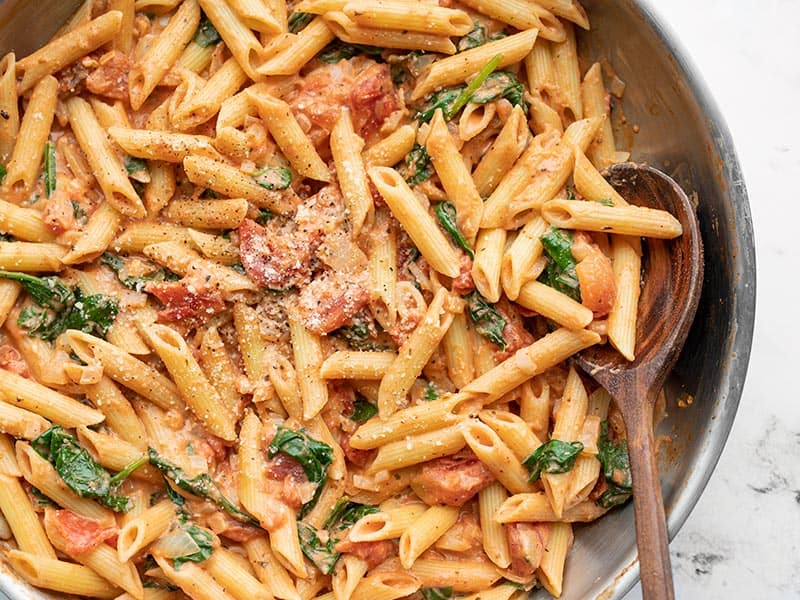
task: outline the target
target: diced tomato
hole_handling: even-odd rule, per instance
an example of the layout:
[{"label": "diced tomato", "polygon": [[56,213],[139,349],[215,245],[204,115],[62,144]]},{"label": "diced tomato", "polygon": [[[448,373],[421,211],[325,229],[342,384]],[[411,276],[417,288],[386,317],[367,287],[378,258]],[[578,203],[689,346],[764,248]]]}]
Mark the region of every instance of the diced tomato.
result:
[{"label": "diced tomato", "polygon": [[369,302],[368,277],[366,273],[350,274],[329,271],[313,281],[301,292],[298,303],[300,315],[307,329],[316,334],[323,335],[341,327],[350,321]]},{"label": "diced tomato", "polygon": [[200,288],[195,285],[190,285],[183,281],[151,282],[146,285],[146,291],[157,297],[165,306],[158,314],[158,322],[176,323],[187,329],[197,327],[225,309],[225,303],[220,292],[216,289],[206,288]]},{"label": "diced tomato", "polygon": [[505,318],[506,324],[503,330],[503,336],[507,344],[505,351],[499,351],[494,355],[498,361],[504,360],[512,355],[518,350],[533,343],[534,339],[533,335],[527,331],[517,308],[506,300],[502,298],[495,306],[496,310]]},{"label": "diced tomato", "polygon": [[284,290],[307,283],[310,279],[312,259],[321,239],[318,232],[311,232],[307,235],[304,231],[282,231],[280,225],[270,222],[264,227],[249,219],[245,219],[238,229],[239,235],[241,260],[247,274],[257,284],[275,290]]},{"label": "diced tomato", "polygon": [[451,506],[462,506],[493,481],[494,477],[481,461],[471,452],[463,452],[457,455],[440,458],[429,462],[422,465],[420,472],[411,482],[412,488],[423,501],[430,505],[443,504]]},{"label": "diced tomato", "polygon": [[91,551],[104,542],[117,536],[118,531],[117,527],[104,527],[94,520],[78,514],[70,510],[47,510],[46,515],[46,527],[52,527],[65,541],[65,552],[71,556],[81,555]]},{"label": "diced tomato", "polygon": [[394,552],[394,545],[391,541],[387,540],[368,542],[354,542],[350,540],[348,534],[344,534],[346,535],[335,545],[334,549],[339,552],[352,554],[365,561],[370,569],[384,562]]},{"label": "diced tomato", "polygon": [[508,541],[511,559],[510,572],[519,577],[523,578],[532,577],[539,566],[545,551],[545,547],[550,535],[551,523],[510,523],[505,525],[506,536]]},{"label": "diced tomato", "polygon": [[0,368],[10,371],[23,377],[29,377],[30,375],[27,364],[17,349],[9,344],[0,345]]},{"label": "diced tomato", "polygon": [[128,77],[130,69],[130,61],[124,53],[117,51],[113,51],[99,58],[99,65],[86,79],[85,83],[88,90],[94,94],[118,100],[127,100],[129,96],[128,87]]}]

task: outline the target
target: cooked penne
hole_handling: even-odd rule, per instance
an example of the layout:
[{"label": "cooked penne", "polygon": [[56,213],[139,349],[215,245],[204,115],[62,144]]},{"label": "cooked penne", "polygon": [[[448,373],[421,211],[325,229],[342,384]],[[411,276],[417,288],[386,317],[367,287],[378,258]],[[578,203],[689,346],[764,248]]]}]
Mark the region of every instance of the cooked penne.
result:
[{"label": "cooked penne", "polygon": [[293,36],[290,41],[273,55],[264,61],[258,69],[259,74],[271,76],[278,75],[293,75],[297,73],[336,37],[323,18],[318,17],[296,34],[288,34]]},{"label": "cooked penne", "polygon": [[346,203],[352,228],[357,235],[373,211],[373,203],[363,159],[361,155],[364,142],[355,132],[349,110],[344,108],[332,132],[330,140],[331,150],[338,175],[340,187]]},{"label": "cooked penne", "polygon": [[543,218],[552,224],[561,228],[604,232],[639,237],[650,237],[660,239],[672,239],[682,234],[682,229],[679,221],[667,211],[637,206],[607,206],[601,203],[557,199],[545,203],[541,208]]},{"label": "cooked penne", "polygon": [[257,67],[262,63],[262,47],[255,35],[228,3],[211,0],[199,0],[200,7],[211,22],[240,66],[251,79],[258,79]]},{"label": "cooked penne", "polygon": [[186,46],[192,38],[200,21],[200,9],[196,0],[184,0],[167,25],[160,33],[144,55],[131,68],[129,79],[130,101],[133,109],[138,110],[149,96],[169,69],[178,59]]},{"label": "cooked penne", "polygon": [[402,225],[422,254],[437,271],[450,277],[456,277],[459,272],[459,255],[447,240],[429,213],[425,210],[401,176],[393,169],[386,167],[371,167],[368,171],[372,181],[388,205],[393,214]]},{"label": "cooked penne", "polygon": [[352,18],[343,12],[333,11],[325,14],[326,23],[336,37],[348,43],[359,44],[379,45],[386,48],[417,50],[450,54],[455,53],[455,47],[450,39],[443,35],[439,35],[409,31],[374,28],[360,25]]}]

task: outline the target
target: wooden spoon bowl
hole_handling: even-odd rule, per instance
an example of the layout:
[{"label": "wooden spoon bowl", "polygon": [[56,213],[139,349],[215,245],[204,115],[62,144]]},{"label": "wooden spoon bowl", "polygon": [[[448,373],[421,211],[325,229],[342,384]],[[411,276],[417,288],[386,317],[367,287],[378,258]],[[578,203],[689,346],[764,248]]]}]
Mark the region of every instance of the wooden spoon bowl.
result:
[{"label": "wooden spoon bowl", "polygon": [[643,265],[644,281],[638,307],[635,360],[629,362],[609,345],[590,347],[575,358],[580,367],[605,388],[615,400],[625,421],[630,459],[641,580],[644,598],[649,600],[674,598],[664,508],[656,461],[653,428],[653,407],[667,376],[681,352],[698,306],[703,281],[703,256],[702,241],[695,212],[685,193],[671,178],[651,167],[627,163],[610,167],[604,176],[623,198],[631,204],[666,210],[680,221],[684,232],[680,237],[668,241],[649,239],[644,247]]}]

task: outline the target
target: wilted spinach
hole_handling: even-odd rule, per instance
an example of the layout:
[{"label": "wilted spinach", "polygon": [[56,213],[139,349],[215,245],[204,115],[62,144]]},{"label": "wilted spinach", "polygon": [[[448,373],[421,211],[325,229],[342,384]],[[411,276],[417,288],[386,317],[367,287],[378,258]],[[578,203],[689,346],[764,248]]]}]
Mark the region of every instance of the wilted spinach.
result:
[{"label": "wilted spinach", "polygon": [[493,343],[499,346],[503,351],[507,346],[507,342],[504,337],[503,332],[506,325],[506,319],[489,303],[482,297],[478,291],[474,291],[464,297],[467,303],[467,311],[478,333]]},{"label": "wilted spinach", "polygon": [[548,259],[547,266],[538,280],[580,302],[581,298],[579,283],[576,270],[577,263],[571,252],[572,240],[571,235],[553,226],[549,232],[541,237],[544,253]]},{"label": "wilted spinach", "polygon": [[80,288],[76,287],[71,290],[56,277],[38,277],[22,273],[0,271],[0,278],[18,281],[33,300],[36,306],[28,306],[21,311],[18,320],[18,325],[27,331],[29,336],[37,337],[51,342],[68,329],[76,329],[88,333],[104,337],[119,312],[117,301],[100,294],[85,296]]},{"label": "wilted spinach", "polygon": [[608,437],[608,421],[602,421],[598,444],[598,458],[601,463],[608,490],[603,493],[597,501],[601,506],[608,508],[625,503],[632,496],[632,482],[629,457],[627,444],[627,440],[623,440],[618,444],[613,443]]},{"label": "wilted spinach", "polygon": [[297,33],[303,29],[314,19],[316,15],[302,12],[293,12],[288,19],[288,28],[290,33]]},{"label": "wilted spinach", "polygon": [[324,49],[319,56],[319,60],[326,64],[334,63],[351,58],[359,54],[365,54],[375,59],[380,58],[383,48],[365,45],[359,45],[347,43],[340,40],[335,40]]},{"label": "wilted spinach", "polygon": [[352,502],[346,497],[342,497],[337,503],[323,526],[324,530],[320,532],[302,521],[298,521],[298,530],[302,551],[317,567],[323,574],[332,574],[341,553],[335,550],[335,546],[339,539],[338,534],[353,526],[360,519],[364,516],[378,512],[378,507]]},{"label": "wilted spinach", "polygon": [[357,396],[354,403],[354,409],[353,413],[350,417],[351,420],[358,423],[362,423],[368,420],[377,414],[378,411],[377,406],[369,402],[361,396]]},{"label": "wilted spinach", "polygon": [[213,554],[213,543],[214,537],[211,532],[192,523],[181,527],[192,539],[199,548],[197,552],[181,556],[174,557],[174,568],[179,569],[181,565],[187,562],[193,562],[198,563],[207,560]]},{"label": "wilted spinach", "polygon": [[268,448],[268,457],[272,458],[281,453],[297,461],[302,467],[310,482],[318,484],[313,498],[303,506],[300,516],[304,515],[315,506],[327,478],[327,469],[333,461],[333,451],[332,447],[309,436],[304,429],[296,431],[278,425],[276,433]]},{"label": "wilted spinach", "polygon": [[204,48],[217,44],[223,40],[214,26],[204,13],[199,24],[198,29],[194,37],[194,41],[200,46]]},{"label": "wilted spinach", "polygon": [[469,101],[472,103],[482,104],[494,101],[500,98],[505,98],[513,105],[520,105],[527,111],[527,104],[524,99],[524,87],[517,77],[513,73],[506,71],[498,71],[490,74],[483,83],[472,95]]},{"label": "wilted spinach", "polygon": [[252,178],[261,186],[269,190],[284,190],[288,188],[292,181],[292,175],[290,170],[284,167],[267,167],[257,171],[252,174]]},{"label": "wilted spinach", "polygon": [[418,112],[415,117],[420,123],[427,123],[432,119],[437,109],[441,109],[445,115],[450,113],[452,107],[467,87],[462,85],[453,87],[445,88],[432,94]]},{"label": "wilted spinach", "polygon": [[450,600],[453,596],[453,590],[451,586],[446,587],[430,588],[425,588],[421,589],[421,593],[424,600]]},{"label": "wilted spinach", "polygon": [[552,439],[543,444],[524,460],[523,464],[531,473],[529,480],[532,483],[538,480],[542,473],[564,473],[569,471],[573,468],[576,458],[584,448],[583,444],[577,441],[568,442]]},{"label": "wilted spinach", "polygon": [[429,155],[425,146],[415,144],[411,151],[405,157],[401,170],[406,182],[410,185],[416,185],[422,183],[430,178],[433,173],[433,169]]},{"label": "wilted spinach", "polygon": [[100,259],[101,263],[106,265],[116,273],[119,280],[123,285],[129,289],[139,292],[143,292],[148,282],[175,281],[181,278],[178,275],[154,265],[154,269],[151,274],[143,276],[134,277],[128,275],[126,270],[125,261],[120,257],[110,253],[106,252],[101,255]]},{"label": "wilted spinach", "polygon": [[469,243],[464,237],[458,228],[457,223],[457,214],[455,205],[449,201],[445,201],[435,204],[434,211],[441,226],[446,230],[457,245],[466,251],[469,256],[474,259],[474,252]]},{"label": "wilted spinach", "polygon": [[57,183],[55,146],[53,142],[49,141],[45,142],[44,157],[44,175],[45,193],[47,198],[50,198],[56,189]]},{"label": "wilted spinach", "polygon": [[119,476],[112,477],[109,472],[95,461],[87,451],[79,445],[77,439],[56,424],[31,441],[31,445],[38,454],[51,463],[61,479],[78,497],[94,499],[118,512],[123,512],[129,509],[129,498],[114,495],[114,489],[120,482],[143,463],[138,461],[120,472]]},{"label": "wilted spinach", "polygon": [[161,457],[151,446],[148,450],[149,463],[160,471],[166,478],[170,480],[179,488],[198,497],[209,500],[238,520],[251,525],[259,525],[258,520],[241,510],[223,495],[207,473],[202,473],[190,478],[185,475],[182,469],[173,463]]}]

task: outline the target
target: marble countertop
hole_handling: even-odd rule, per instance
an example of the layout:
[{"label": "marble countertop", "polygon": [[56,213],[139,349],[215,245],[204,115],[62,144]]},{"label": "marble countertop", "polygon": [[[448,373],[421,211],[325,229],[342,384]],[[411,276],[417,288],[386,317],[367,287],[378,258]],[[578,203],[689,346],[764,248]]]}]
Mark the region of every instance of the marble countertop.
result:
[{"label": "marble countertop", "polygon": [[[800,322],[786,315],[797,314],[797,272],[800,267],[800,249],[792,244],[800,209],[796,183],[800,178],[800,69],[796,61],[800,54],[800,2],[793,0],[675,0],[653,3],[664,20],[671,26],[706,80],[732,132],[748,188],[754,224],[758,267],[756,328],[750,366],[738,414],[722,457],[699,503],[671,545],[676,594],[679,599],[800,599],[800,460],[800,404],[790,376],[795,368],[794,351],[800,349]],[[642,598],[638,585],[624,600]]]}]

